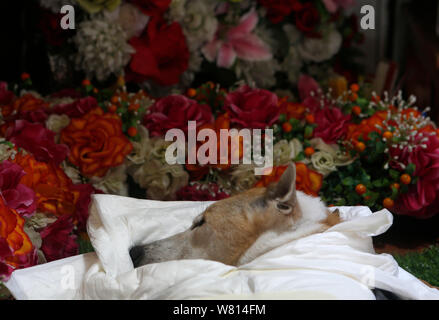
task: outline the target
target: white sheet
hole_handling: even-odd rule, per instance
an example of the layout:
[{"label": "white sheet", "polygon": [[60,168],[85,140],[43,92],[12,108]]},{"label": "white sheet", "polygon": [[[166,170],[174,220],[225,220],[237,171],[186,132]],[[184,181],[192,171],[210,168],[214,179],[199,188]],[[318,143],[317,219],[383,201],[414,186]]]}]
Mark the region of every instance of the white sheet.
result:
[{"label": "white sheet", "polygon": [[408,299],[439,299],[439,291],[428,287],[420,281],[400,268],[391,255],[374,253],[371,237],[385,232],[392,225],[392,215],[386,210],[375,213],[364,207],[340,207],[344,222],[325,232],[297,240],[275,249],[247,264],[238,268],[211,261],[199,260],[173,261],[149,265],[134,269],[128,251],[133,244],[139,242],[148,243],[171,236],[190,227],[194,217],[212,203],[170,202],[161,202],[106,195],[94,195],[88,229],[96,253],[78,256],[14,272],[7,286],[17,299],[375,299],[369,287],[385,289]]}]

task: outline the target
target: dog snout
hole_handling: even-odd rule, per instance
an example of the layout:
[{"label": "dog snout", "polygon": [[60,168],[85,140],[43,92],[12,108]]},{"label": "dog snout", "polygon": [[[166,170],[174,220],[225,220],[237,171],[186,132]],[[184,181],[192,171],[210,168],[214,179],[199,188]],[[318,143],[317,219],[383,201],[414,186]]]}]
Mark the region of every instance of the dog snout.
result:
[{"label": "dog snout", "polygon": [[129,253],[132,260],[133,264],[135,268],[139,266],[144,256],[144,248],[141,246],[135,246],[130,249]]}]

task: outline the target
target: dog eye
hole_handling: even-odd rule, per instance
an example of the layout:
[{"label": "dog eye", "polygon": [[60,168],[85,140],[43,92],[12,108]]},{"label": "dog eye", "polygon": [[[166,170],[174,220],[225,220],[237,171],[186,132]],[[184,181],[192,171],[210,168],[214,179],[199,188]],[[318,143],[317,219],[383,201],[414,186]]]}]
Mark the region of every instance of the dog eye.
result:
[{"label": "dog eye", "polygon": [[289,211],[291,210],[291,206],[288,205],[283,203],[279,203],[275,206],[278,207],[276,208],[282,211]]},{"label": "dog eye", "polygon": [[193,230],[201,226],[205,223],[205,220],[203,216],[202,218],[196,221],[194,221],[193,226],[192,224],[191,230]]}]

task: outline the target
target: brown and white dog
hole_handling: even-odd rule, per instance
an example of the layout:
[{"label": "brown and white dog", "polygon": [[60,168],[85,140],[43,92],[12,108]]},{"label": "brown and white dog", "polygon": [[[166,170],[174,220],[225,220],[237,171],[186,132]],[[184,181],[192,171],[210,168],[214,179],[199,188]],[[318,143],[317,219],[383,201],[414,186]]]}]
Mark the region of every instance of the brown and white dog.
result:
[{"label": "brown and white dog", "polygon": [[296,170],[294,164],[290,164],[278,183],[271,185],[267,188],[257,188],[215,203],[208,208],[195,219],[190,229],[175,236],[142,246],[131,247],[130,253],[134,266],[138,267],[144,265],[172,260],[191,259],[203,259],[212,260],[235,266],[242,265],[269,251],[290,241],[316,233],[322,232],[341,221],[338,212],[330,213],[320,199],[312,197],[296,190]]}]

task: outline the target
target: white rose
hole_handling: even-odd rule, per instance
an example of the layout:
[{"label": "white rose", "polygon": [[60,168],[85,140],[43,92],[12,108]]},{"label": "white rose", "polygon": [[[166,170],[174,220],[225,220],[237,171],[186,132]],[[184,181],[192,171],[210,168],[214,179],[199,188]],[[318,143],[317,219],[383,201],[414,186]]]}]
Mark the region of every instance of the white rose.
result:
[{"label": "white rose", "polygon": [[325,176],[329,175],[332,172],[337,170],[336,166],[335,165],[333,156],[329,153],[324,151],[319,151],[314,153],[311,157],[311,161],[313,166],[315,170]]},{"label": "white rose", "polygon": [[332,58],[340,49],[342,42],[342,37],[338,31],[332,30],[324,37],[320,39],[314,38],[305,38],[303,42],[299,45],[298,49],[303,59],[319,63],[326,61]]},{"label": "white rose", "polygon": [[59,133],[66,127],[68,126],[70,122],[70,118],[66,115],[60,115],[54,114],[49,116],[49,117],[46,121],[46,128],[58,134]]}]

